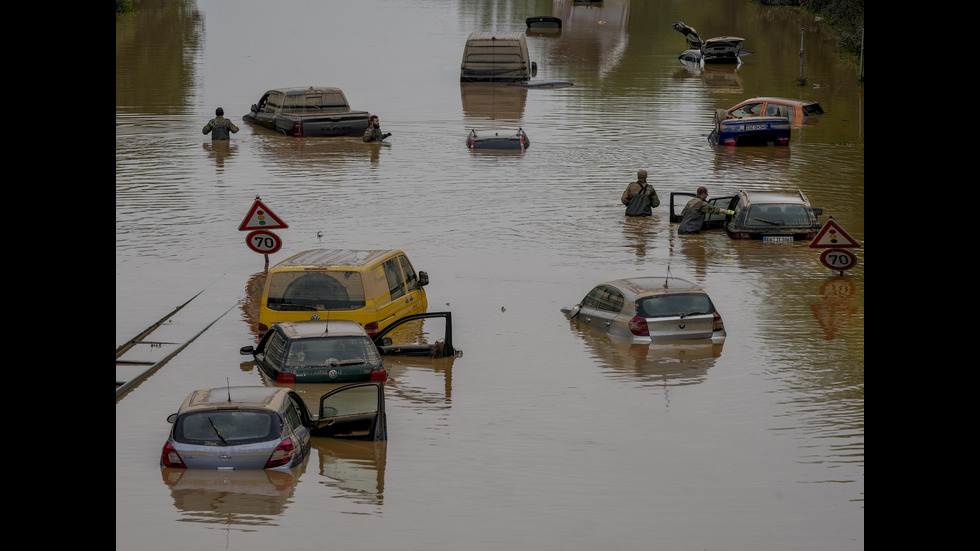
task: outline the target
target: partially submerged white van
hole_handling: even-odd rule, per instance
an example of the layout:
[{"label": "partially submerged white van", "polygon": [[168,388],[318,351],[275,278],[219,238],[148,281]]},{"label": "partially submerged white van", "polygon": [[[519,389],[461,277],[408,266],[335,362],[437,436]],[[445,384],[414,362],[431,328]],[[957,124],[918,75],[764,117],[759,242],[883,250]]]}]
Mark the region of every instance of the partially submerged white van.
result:
[{"label": "partially submerged white van", "polygon": [[521,32],[505,33],[481,32],[472,32],[468,37],[465,45],[461,65],[460,82],[492,81],[513,82],[528,81],[536,72],[536,64],[530,61],[525,34]]}]

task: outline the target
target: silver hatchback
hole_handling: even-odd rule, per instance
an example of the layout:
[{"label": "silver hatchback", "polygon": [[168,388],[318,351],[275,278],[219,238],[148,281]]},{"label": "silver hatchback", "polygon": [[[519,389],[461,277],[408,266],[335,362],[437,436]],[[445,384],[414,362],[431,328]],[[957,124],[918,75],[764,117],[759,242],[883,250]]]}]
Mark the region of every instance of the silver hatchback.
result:
[{"label": "silver hatchback", "polygon": [[562,307],[561,311],[571,320],[604,330],[611,334],[627,337],[638,344],[661,340],[704,340],[716,343],[724,342],[726,335],[723,321],[707,293],[695,284],[684,279],[669,277],[637,277],[604,282],[594,287],[578,305]]},{"label": "silver hatchback", "polygon": [[177,413],[171,414],[167,419],[172,425],[169,436],[161,452],[161,467],[228,470],[265,469],[285,470],[300,466],[312,449],[311,435],[364,440],[386,440],[386,426],[383,385],[379,382],[366,382],[346,385],[328,392],[320,398],[320,416],[314,417],[299,395],[290,388],[258,386],[223,387],[195,390],[185,399]]}]

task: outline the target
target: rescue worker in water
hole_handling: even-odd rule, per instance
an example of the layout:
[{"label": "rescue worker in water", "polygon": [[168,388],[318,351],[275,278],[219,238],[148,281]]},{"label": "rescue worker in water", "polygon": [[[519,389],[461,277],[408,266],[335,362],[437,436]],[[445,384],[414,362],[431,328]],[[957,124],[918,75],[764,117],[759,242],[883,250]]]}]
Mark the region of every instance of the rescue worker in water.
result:
[{"label": "rescue worker in water", "polygon": [[229,120],[223,117],[224,112],[222,107],[218,107],[215,112],[216,117],[208,122],[202,129],[203,134],[211,133],[212,140],[229,140],[230,136],[229,131],[236,134],[240,129]]}]

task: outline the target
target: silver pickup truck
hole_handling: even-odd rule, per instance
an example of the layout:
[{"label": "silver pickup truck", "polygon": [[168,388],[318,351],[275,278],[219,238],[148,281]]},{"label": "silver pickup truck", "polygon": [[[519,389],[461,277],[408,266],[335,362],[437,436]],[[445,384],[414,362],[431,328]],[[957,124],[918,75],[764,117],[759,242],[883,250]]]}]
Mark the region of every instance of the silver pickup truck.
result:
[{"label": "silver pickup truck", "polygon": [[264,93],[258,103],[252,105],[250,113],[243,117],[245,122],[256,124],[290,136],[303,137],[362,136],[368,126],[370,115],[367,111],[351,110],[345,95],[338,87],[311,87],[305,88],[283,88],[270,90]]}]

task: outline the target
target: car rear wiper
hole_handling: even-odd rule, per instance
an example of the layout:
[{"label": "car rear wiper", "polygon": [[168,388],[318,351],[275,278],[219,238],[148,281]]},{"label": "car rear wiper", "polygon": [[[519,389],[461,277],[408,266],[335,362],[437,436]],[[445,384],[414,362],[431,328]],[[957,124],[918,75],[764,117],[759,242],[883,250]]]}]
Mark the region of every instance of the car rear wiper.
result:
[{"label": "car rear wiper", "polygon": [[688,313],[683,313],[679,314],[679,317],[683,319],[684,318],[688,316],[697,315],[703,315],[708,313],[706,312],[690,312]]},{"label": "car rear wiper", "polygon": [[774,221],[755,217],[754,220],[756,220],[764,222],[772,225],[776,225],[779,226],[784,225],[784,222],[780,221]]},{"label": "car rear wiper", "polygon": [[313,310],[317,309],[314,306],[301,304],[291,303],[279,303],[275,305],[276,309],[283,310]]},{"label": "car rear wiper", "polygon": [[333,366],[340,365],[354,365],[365,364],[366,362],[361,359],[349,359],[345,360],[335,361],[330,361],[329,364]]},{"label": "car rear wiper", "polygon": [[209,416],[208,418],[209,422],[217,435],[225,445],[228,445],[228,441],[221,435],[218,429],[213,421]]}]

